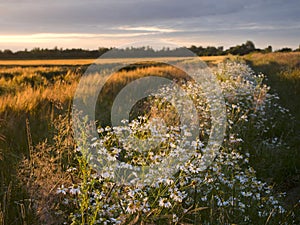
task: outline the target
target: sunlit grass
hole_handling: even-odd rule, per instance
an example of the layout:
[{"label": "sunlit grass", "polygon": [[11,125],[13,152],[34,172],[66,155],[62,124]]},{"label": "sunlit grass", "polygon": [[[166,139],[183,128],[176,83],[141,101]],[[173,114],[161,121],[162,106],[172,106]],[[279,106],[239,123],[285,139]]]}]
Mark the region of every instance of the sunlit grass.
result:
[{"label": "sunlit grass", "polygon": [[[123,59],[105,59],[100,57],[98,60],[92,59],[57,59],[35,60],[0,60],[0,65],[7,66],[27,66],[32,65],[30,66],[51,65],[86,65],[94,63],[102,64],[106,64],[125,61],[130,63],[134,63],[136,62],[136,58],[130,58],[132,59],[127,58]],[[234,56],[202,56],[204,57],[200,57],[200,59],[206,62],[210,62],[216,64],[222,61],[226,58],[231,58]],[[144,58],[143,60],[147,61],[154,60],[158,62],[168,61],[173,60],[181,60],[184,58],[182,57],[158,57],[156,58]]]}]

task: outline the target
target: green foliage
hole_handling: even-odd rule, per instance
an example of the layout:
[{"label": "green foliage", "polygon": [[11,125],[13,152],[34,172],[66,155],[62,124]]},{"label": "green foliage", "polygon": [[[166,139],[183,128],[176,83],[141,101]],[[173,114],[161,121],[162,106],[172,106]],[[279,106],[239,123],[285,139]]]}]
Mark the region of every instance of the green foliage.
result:
[{"label": "green foliage", "polygon": [[232,47],[227,50],[227,54],[228,53],[235,55],[245,55],[250,53],[256,51],[256,49],[254,43],[250,41],[248,41],[244,44],[235,46],[236,47]]}]

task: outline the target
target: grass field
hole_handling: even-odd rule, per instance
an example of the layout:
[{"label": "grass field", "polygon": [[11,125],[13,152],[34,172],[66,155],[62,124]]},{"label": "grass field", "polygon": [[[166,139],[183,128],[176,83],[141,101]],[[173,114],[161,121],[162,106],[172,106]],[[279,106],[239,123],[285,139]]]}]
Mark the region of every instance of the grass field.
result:
[{"label": "grass field", "polygon": [[[300,95],[300,52],[282,53],[278,52],[276,53],[272,53],[264,54],[256,53],[244,56],[243,59],[258,73],[264,73],[267,77],[265,83],[271,87],[270,92],[278,94],[279,98],[279,103],[283,106],[290,110],[292,118],[287,119],[286,123],[291,125],[294,129],[294,133],[289,134],[292,138],[290,141],[298,154],[300,151],[300,132],[299,128],[300,124],[300,103],[299,99]],[[295,198],[299,200],[300,186],[300,176],[298,172],[286,177],[285,181],[285,185],[290,185],[293,187],[290,191],[296,195],[290,198],[297,197]],[[292,155],[289,157],[293,157]]]},{"label": "grass field", "polygon": [[[79,81],[86,68],[95,60],[78,59],[74,60],[24,60],[0,61],[0,203],[0,224],[38,224],[47,221],[63,219],[73,209],[85,215],[92,213],[86,209],[78,207],[77,203],[68,208],[62,203],[66,199],[61,195],[56,195],[56,190],[63,192],[62,184],[71,186],[80,184],[81,176],[90,172],[74,155],[76,147],[71,129],[70,111],[74,94]],[[300,104],[298,100],[300,92],[300,53],[279,53],[261,54],[257,53],[241,57],[223,56],[201,57],[216,73],[220,83],[224,85],[224,94],[230,93],[226,99],[229,112],[228,116],[233,125],[229,126],[228,141],[224,143],[224,148],[238,150],[242,154],[250,153],[250,165],[257,171],[256,176],[260,179],[275,187],[277,193],[288,192],[288,197],[283,204],[295,205],[300,198],[298,190],[300,185],[299,162],[300,133],[298,128],[300,124]],[[110,82],[110,87],[103,92],[107,97],[100,112],[108,114],[101,119],[106,126],[109,118],[108,109],[113,98],[121,88],[134,79],[151,74],[159,76],[170,74],[178,78],[185,75],[181,72],[167,65],[150,65],[140,67],[135,65],[128,70],[119,71]],[[243,214],[230,214],[235,210],[224,207],[216,208],[216,203],[211,204],[198,199],[203,204],[207,204],[202,210],[201,205],[192,204],[190,209],[191,214],[180,214],[183,209],[185,202],[177,202],[172,209],[185,222],[202,216],[204,221],[213,221],[213,218],[221,223],[225,221],[232,221]],[[234,64],[227,70],[218,64],[228,60],[235,62],[245,62],[258,73],[265,73],[268,79],[254,87],[234,79],[230,75],[244,73],[248,76],[252,76],[243,64]],[[166,223],[171,214],[171,209],[167,208],[160,208],[158,200],[154,198],[151,203],[158,206],[149,213],[149,218],[153,216],[152,223]],[[142,212],[126,217],[126,221],[142,220]],[[121,61],[114,59],[100,59],[97,63],[109,64]],[[183,58],[156,58],[155,61],[172,60],[176,61]],[[81,189],[82,194],[92,190],[87,181],[85,188]],[[81,172],[72,174],[66,170],[75,167]],[[249,122],[241,123],[240,118],[248,114]],[[258,108],[265,99],[267,108]],[[253,106],[246,97],[246,95],[256,102]],[[218,195],[225,197],[219,193],[217,188],[211,196]],[[268,214],[264,224],[277,224],[269,222]],[[163,189],[152,192],[154,196],[159,194]],[[137,59],[124,59],[124,61],[131,63]],[[288,109],[291,115],[285,109],[277,108],[281,105]],[[264,84],[271,86],[270,95],[267,88]],[[243,142],[239,143],[234,139],[242,138]],[[192,188],[193,198],[196,203],[195,193]],[[257,119],[251,118],[251,113],[256,115]],[[264,132],[264,126],[268,127],[269,131]],[[106,193],[115,193],[113,188]],[[275,96],[276,92],[279,97],[278,103]],[[189,184],[186,188],[197,187]],[[205,211],[206,207],[210,209],[210,213]],[[242,94],[234,90],[243,90]],[[88,199],[83,194],[81,199]],[[218,169],[224,169],[220,164]],[[225,167],[227,174],[232,177]],[[77,200],[72,198],[67,201]],[[267,101],[268,95],[271,100]],[[237,101],[240,97],[241,103]],[[219,174],[211,172],[216,176]]]},{"label": "grass field", "polygon": [[293,52],[291,53],[280,53],[258,54],[253,54],[245,56],[244,58],[251,67],[258,72],[265,73],[268,77],[267,84],[271,86],[271,91],[278,93],[280,97],[280,101],[282,105],[290,109],[293,115],[300,121],[300,102],[298,99],[300,95],[300,52]]},{"label": "grass field", "polygon": [[[105,64],[110,63],[121,62],[123,61],[119,59],[100,59],[96,60],[92,59],[66,59],[60,60],[61,59],[57,60],[0,60],[0,65],[5,66],[32,66],[53,65],[86,65],[94,63]],[[205,57],[200,57],[200,59],[206,62],[210,63],[214,63],[214,64],[222,62],[226,57],[229,58],[228,56],[207,56]],[[157,57],[159,58],[142,58],[146,60],[144,61],[149,61],[154,60],[159,62],[164,61],[179,60],[183,58],[181,57],[171,57],[163,58]],[[130,63],[134,63],[136,60],[136,58],[127,58],[123,60]],[[233,56],[230,57],[233,58]]]}]

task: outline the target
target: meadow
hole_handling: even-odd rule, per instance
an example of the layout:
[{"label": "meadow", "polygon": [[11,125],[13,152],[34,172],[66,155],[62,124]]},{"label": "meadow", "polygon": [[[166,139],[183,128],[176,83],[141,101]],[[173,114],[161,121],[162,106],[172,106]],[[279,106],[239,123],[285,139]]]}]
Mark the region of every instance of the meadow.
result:
[{"label": "meadow", "polygon": [[[78,151],[79,144],[75,142],[72,124],[74,119],[71,115],[72,101],[79,81],[82,75],[93,61],[84,59],[74,60],[32,60],[0,61],[0,224],[211,224],[298,224],[300,176],[299,172],[300,158],[299,154],[300,138],[299,128],[300,116],[300,104],[298,100],[300,89],[300,53],[273,53],[265,54],[253,53],[242,57],[224,56],[203,57],[219,81],[225,99],[227,120],[228,124],[220,154],[206,170],[200,171],[199,159],[204,153],[203,145],[207,144],[207,138],[211,124],[209,109],[199,87],[188,80],[183,72],[166,64],[134,64],[116,73],[111,79],[99,98],[99,106],[95,111],[102,115],[98,120],[99,140],[86,148],[104,149],[106,155],[110,156],[112,161],[122,158],[123,162],[129,165],[140,165],[159,162],[167,154],[184,151],[183,142],[172,127],[180,126],[177,115],[171,105],[160,103],[161,96],[139,103],[127,124],[131,128],[130,133],[133,137],[148,138],[150,129],[147,125],[152,118],[162,117],[166,122],[164,142],[150,153],[144,154],[137,149],[130,154],[126,153],[128,146],[122,146],[116,138],[117,132],[110,127],[109,118],[113,99],[125,85],[138,78],[150,75],[170,77],[182,81],[182,87],[198,106],[200,123],[203,129],[198,142],[189,143],[195,148],[194,160],[182,166],[172,179],[163,177],[150,185],[142,187],[116,184],[113,180],[113,175],[97,174],[87,161],[88,151]],[[105,59],[97,63],[110,64],[115,63],[114,59]],[[175,91],[162,88],[161,92],[171,96]],[[87,132],[82,140],[93,139]],[[128,131],[125,124],[118,129]],[[90,76],[91,81],[100,78],[96,76]],[[85,130],[89,130],[90,124],[86,124]],[[190,132],[184,128],[180,127],[186,133]]]}]

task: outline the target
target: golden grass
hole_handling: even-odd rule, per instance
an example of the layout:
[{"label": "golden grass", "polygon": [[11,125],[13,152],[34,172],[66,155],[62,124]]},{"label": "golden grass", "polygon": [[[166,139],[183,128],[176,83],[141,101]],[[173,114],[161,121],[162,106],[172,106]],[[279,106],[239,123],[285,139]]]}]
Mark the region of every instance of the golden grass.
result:
[{"label": "golden grass", "polygon": [[18,92],[14,95],[8,95],[0,96],[0,112],[4,112],[8,109],[15,111],[21,111],[30,112],[35,110],[39,103],[43,104],[43,102],[63,102],[68,99],[71,99],[74,93],[77,83],[71,84],[58,84],[45,88],[41,88],[37,89],[29,87],[22,91]]},{"label": "golden grass", "polygon": [[[57,102],[64,103],[70,100],[74,95],[80,74],[74,69],[59,65],[73,65],[88,64],[94,61],[89,59],[79,59],[77,60],[22,60],[0,61],[0,64],[12,65],[8,67],[0,67],[0,114],[6,111],[21,112],[30,112],[36,110],[37,107],[50,102]],[[123,86],[135,79],[150,75],[159,76],[167,76],[180,79],[185,77],[183,72],[176,68],[168,65],[160,66],[151,66],[144,68],[138,68],[134,70],[117,72],[109,78],[107,88],[104,93],[111,96]],[[157,62],[184,60],[189,60],[192,58],[166,57],[164,58],[146,58],[142,61],[149,61],[154,60]],[[222,61],[231,56],[210,56],[206,57],[201,57],[202,60],[214,64]],[[99,63],[129,62],[135,63],[138,59],[102,59],[96,62]],[[93,84],[97,84],[105,77],[98,74],[94,76],[89,76],[89,83]],[[52,66],[42,66],[54,64]],[[26,68],[21,66],[26,64]],[[17,64],[19,66],[11,66]]]},{"label": "golden grass", "polygon": [[268,54],[256,53],[250,54],[243,57],[244,59],[249,60],[255,64],[255,65],[259,65],[268,64],[272,62],[282,65],[286,65],[294,67],[295,66],[300,66],[300,52],[275,52],[273,53],[266,53]]},{"label": "golden grass", "polygon": [[29,67],[21,68],[23,67],[1,68],[0,71],[0,112],[18,112],[22,111],[29,112],[34,111],[39,104],[43,105],[47,102],[65,102],[66,99],[71,99],[76,88],[77,82],[74,81],[78,76],[78,74],[70,69],[64,69],[64,68],[55,66],[51,67]]},{"label": "golden grass", "polygon": [[158,66],[150,66],[152,67],[143,68],[139,68],[135,70],[131,71],[121,71],[116,73],[112,75],[109,81],[113,83],[119,83],[124,84],[131,80],[147,76],[155,75],[156,76],[162,76],[166,77],[167,76],[171,76],[175,78],[183,78],[184,76],[183,71],[179,70],[179,69],[172,66],[162,66],[164,67]]},{"label": "golden grass", "polygon": [[261,72],[267,75],[266,83],[271,87],[271,91],[278,93],[280,100],[281,105],[289,109],[293,116],[297,119],[298,123],[300,122],[300,102],[298,98],[300,94],[300,52],[277,52],[265,54],[256,53],[244,56],[243,58],[249,63],[252,68],[258,72]]},{"label": "golden grass", "polygon": [[237,56],[229,55],[224,55],[220,56],[203,56],[199,58],[205,62],[215,64],[221,63],[222,62],[226,59],[228,59],[233,60],[237,58]]},{"label": "golden grass", "polygon": [[[270,79],[277,77],[281,83],[285,81],[295,82],[297,79],[297,83],[299,83],[300,75],[300,52],[276,52],[274,53],[263,54],[261,53],[256,53],[244,56],[243,58],[249,62],[254,69],[256,68],[262,72],[266,73]],[[277,86],[280,84],[269,84],[272,85]]]},{"label": "golden grass", "polygon": [[66,59],[52,60],[45,59],[47,60],[0,60],[0,65],[5,66],[32,66],[41,65],[39,66],[46,65],[84,65],[93,63],[95,61],[92,59]]},{"label": "golden grass", "polygon": [[[86,65],[91,64],[96,62],[98,64],[107,64],[121,62],[135,63],[137,60],[137,58],[111,59],[101,59],[101,58],[97,60],[93,59],[60,59],[56,60],[51,59],[41,60],[0,60],[0,65],[3,66],[27,66],[58,65]],[[160,57],[156,58],[143,58],[143,61],[151,61],[162,62],[176,60],[188,59],[191,57]],[[206,62],[218,63],[222,61],[226,58],[231,58],[234,56],[203,56],[205,57],[200,57],[200,59]]]},{"label": "golden grass", "polygon": [[[7,108],[16,111],[24,111],[29,112],[35,109],[36,106],[46,101],[55,102],[64,102],[68,99],[71,99],[74,94],[80,74],[73,69],[60,65],[81,65],[90,64],[96,60],[88,59],[80,59],[70,60],[14,60],[0,61],[0,65],[12,65],[8,67],[0,67],[0,92],[0,112],[4,112]],[[108,82],[111,89],[103,92],[111,95],[119,88],[134,79],[149,75],[164,76],[169,75],[182,78],[183,72],[171,66],[166,65],[164,66],[151,66],[128,71],[121,71],[111,76]],[[256,64],[262,64],[274,61],[282,64],[287,63],[295,65],[299,64],[300,56],[298,51],[293,53],[273,53],[267,54],[255,53],[242,57],[245,59],[249,59]],[[228,56],[208,56],[199,58],[210,65],[219,63],[227,59],[236,59],[236,56],[226,55]],[[142,61],[149,61],[154,60],[157,62],[184,60],[189,60],[192,58],[174,57],[166,57],[162,58],[146,58]],[[101,59],[96,61],[98,63],[108,64],[118,62],[130,62],[135,63],[138,59],[132,58],[130,59]],[[96,74],[96,76],[91,76],[89,83],[96,84],[100,82],[99,79],[104,78]],[[44,77],[45,74],[52,79],[56,79],[53,74],[60,74],[57,80],[51,82]],[[30,83],[33,80],[35,83],[33,88]],[[4,74],[9,74],[11,77],[5,77]],[[67,80],[67,82],[61,81],[62,78]],[[46,67],[42,65],[54,65]],[[5,92],[1,94],[1,89]],[[29,67],[22,67],[24,65]]]}]

